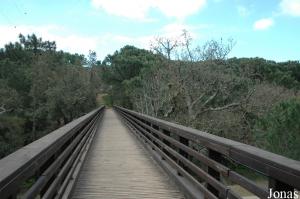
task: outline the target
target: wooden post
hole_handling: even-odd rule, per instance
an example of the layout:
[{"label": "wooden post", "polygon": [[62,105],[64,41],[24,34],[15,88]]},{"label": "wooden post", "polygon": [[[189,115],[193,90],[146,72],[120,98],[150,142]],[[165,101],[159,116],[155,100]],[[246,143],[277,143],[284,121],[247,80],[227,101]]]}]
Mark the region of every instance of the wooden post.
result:
[{"label": "wooden post", "polygon": [[[222,156],[219,152],[209,149],[208,150],[208,157],[218,162],[221,162],[222,160]],[[221,180],[221,176],[219,172],[214,169],[210,167],[208,167],[208,174],[212,175],[211,176],[219,181]],[[219,191],[209,184],[207,184],[207,188],[208,190],[219,198],[226,198],[226,196],[220,196]]]},{"label": "wooden post", "polygon": [[[187,146],[189,146],[189,140],[184,137],[180,136],[179,137],[179,142]],[[179,154],[188,159],[189,157],[188,153],[187,153],[181,149],[179,149]],[[188,172],[189,172],[187,167],[181,162],[179,161],[181,160],[178,160],[178,164],[182,167]],[[178,175],[182,175],[179,173],[178,171]]]},{"label": "wooden post", "polygon": [[[170,137],[171,133],[170,132],[165,130],[161,128],[159,128],[159,131],[169,137]],[[170,142],[166,141],[168,140],[162,139],[162,142],[168,146],[170,147]],[[170,157],[170,155],[168,151],[164,149],[163,150],[163,151],[166,155]],[[163,156],[162,159],[164,160]]]},{"label": "wooden post", "polygon": [[[159,139],[158,135],[157,135],[150,130],[147,129],[147,130],[150,134],[158,139]],[[155,125],[151,123],[147,123],[148,125],[149,126],[153,128],[154,129],[158,130],[156,126],[157,125]],[[159,146],[155,140],[150,137],[149,136],[149,140],[150,138],[154,145],[156,145],[158,148]],[[155,148],[153,147],[152,148],[155,152]]]}]

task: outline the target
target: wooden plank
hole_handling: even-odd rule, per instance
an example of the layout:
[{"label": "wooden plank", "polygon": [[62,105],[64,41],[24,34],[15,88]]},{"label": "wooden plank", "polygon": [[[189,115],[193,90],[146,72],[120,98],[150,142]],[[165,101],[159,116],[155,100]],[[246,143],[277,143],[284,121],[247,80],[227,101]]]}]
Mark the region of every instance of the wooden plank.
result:
[{"label": "wooden plank", "polygon": [[[196,199],[201,199],[205,198],[210,199],[218,199],[214,195],[207,190],[203,185],[196,180],[188,173],[181,167],[171,158],[151,141],[139,130],[135,126],[131,124],[126,116],[124,116],[127,120],[128,127],[132,130],[143,144],[154,157],[155,159],[164,169],[179,186],[180,190],[182,190],[187,198]],[[178,171],[179,172],[183,175],[178,175]]]},{"label": "wooden plank", "polygon": [[[149,135],[152,140],[153,145],[154,143],[154,139],[157,144],[159,149],[160,147],[168,152],[168,153],[173,155],[178,160],[182,163],[181,164],[177,162],[176,163],[177,167],[179,167],[183,169],[181,170],[185,170],[189,169],[199,176],[201,178],[206,181],[210,183],[217,189],[225,195],[226,195],[227,188],[221,183],[204,171],[202,169],[198,167],[189,160],[183,156],[181,155],[176,151],[165,144],[161,141],[156,138],[152,135]],[[140,127],[141,126],[136,126],[139,130],[139,132],[142,132],[146,130]],[[182,171],[178,172],[181,174]]]},{"label": "wooden plank", "polygon": [[268,194],[268,190],[263,188],[259,186],[254,182],[239,174],[233,171],[230,171],[229,174],[229,178],[232,182],[236,183],[241,186],[243,187],[250,192],[255,194],[255,195],[260,197],[261,198],[267,198]]},{"label": "wooden plank", "polygon": [[97,134],[89,152],[85,163],[82,168],[73,193],[72,198],[76,199],[103,198],[177,198],[183,198],[183,196],[175,185],[171,183],[168,177],[150,157],[148,153],[142,146],[120,121],[115,112],[111,110],[107,110],[104,116],[103,123]]},{"label": "wooden plank", "polygon": [[300,189],[300,162],[295,160],[289,159],[285,157],[271,153],[267,151],[262,150],[255,147],[246,145],[247,146],[234,146],[230,151],[229,157],[237,162],[272,178],[277,179],[290,185],[293,185],[295,188]]},{"label": "wooden plank", "polygon": [[157,126],[161,129],[174,133],[180,136],[184,137],[210,149],[214,150],[243,165],[261,173],[269,177],[276,179],[296,188],[296,189],[300,189],[300,162],[272,153],[266,151],[258,148],[234,141],[220,137],[187,127],[162,120],[139,113],[126,109],[119,107],[115,107],[119,110],[140,119],[151,123]]},{"label": "wooden plank", "polygon": [[62,127],[26,146],[20,149],[4,158],[0,160],[0,195],[4,198],[8,197],[11,194],[16,192],[20,183],[21,183],[29,177],[36,173],[42,165],[58,151],[66,141],[76,133],[76,131],[85,125],[101,108],[99,108],[73,121]]},{"label": "wooden plank", "polygon": [[[214,169],[221,173],[224,176],[228,176],[229,168],[228,168],[223,165],[196,151],[188,146],[185,145],[176,140],[170,136],[170,133],[166,134],[151,127],[145,124],[133,117],[129,115],[127,115],[127,117],[146,129],[148,129],[152,132],[158,135],[162,138],[163,138],[163,143],[167,144],[166,145],[171,147],[171,144],[184,151],[206,165],[209,166]],[[167,151],[164,152],[168,153]]]}]

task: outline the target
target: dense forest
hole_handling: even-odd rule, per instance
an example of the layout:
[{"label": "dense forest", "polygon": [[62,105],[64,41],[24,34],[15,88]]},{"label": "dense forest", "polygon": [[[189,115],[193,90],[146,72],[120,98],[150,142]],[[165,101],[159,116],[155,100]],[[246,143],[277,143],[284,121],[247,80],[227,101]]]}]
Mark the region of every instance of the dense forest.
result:
[{"label": "dense forest", "polygon": [[12,152],[18,148],[33,141],[55,129],[86,113],[96,107],[96,95],[99,89],[99,74],[94,52],[91,52],[87,59],[81,55],[68,53],[60,51],[56,51],[56,42],[44,41],[34,35],[25,36],[19,35],[19,42],[6,44],[4,48],[0,50],[0,158]]},{"label": "dense forest", "polygon": [[118,105],[149,115],[195,128],[217,135],[259,147],[300,161],[300,61],[277,62],[258,58],[227,58],[235,44],[234,40],[211,40],[201,45],[195,45],[188,33],[184,31],[180,38],[174,40],[158,36],[151,44],[151,50],[139,49],[133,46],[125,46],[111,55],[107,55],[102,62],[96,60],[95,52],[91,52],[87,58],[81,55],[68,53],[56,50],[55,42],[45,41],[33,35],[25,37],[21,34],[19,42],[7,44],[0,52],[0,158],[24,145],[29,143],[56,128],[89,111],[97,106],[97,97],[102,96],[104,102],[107,106]]},{"label": "dense forest", "polygon": [[278,63],[260,58],[227,58],[235,43],[232,39],[226,40],[212,40],[198,46],[193,44],[191,38],[187,32],[183,32],[182,36],[176,40],[160,37],[156,38],[153,42],[151,51],[141,50],[131,46],[127,46],[106,57],[102,64],[103,69],[102,80],[107,84],[112,85],[108,91],[107,102],[111,104],[117,104],[156,117],[199,129],[217,135],[259,147],[289,157],[300,160],[300,61],[291,61]]}]

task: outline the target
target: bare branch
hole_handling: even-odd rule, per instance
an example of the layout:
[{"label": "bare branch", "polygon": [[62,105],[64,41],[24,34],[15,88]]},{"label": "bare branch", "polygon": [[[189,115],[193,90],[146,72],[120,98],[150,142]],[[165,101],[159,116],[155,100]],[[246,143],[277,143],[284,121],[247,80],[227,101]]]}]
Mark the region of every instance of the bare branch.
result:
[{"label": "bare branch", "polygon": [[5,113],[6,111],[7,113],[7,109],[3,106],[6,106],[4,105],[5,104],[1,105],[0,110],[0,115]]},{"label": "bare branch", "polygon": [[214,40],[207,41],[203,46],[199,46],[196,50],[199,54],[200,58],[200,60],[225,60],[227,56],[231,51],[235,44],[235,41],[232,39],[228,39],[227,43],[224,43],[222,37],[220,41]]},{"label": "bare branch", "polygon": [[196,114],[196,118],[197,117],[202,114],[206,112],[213,111],[220,111],[235,107],[242,105],[239,103],[230,103],[232,104],[228,104],[224,106],[212,108],[208,108],[201,111]]},{"label": "bare branch", "polygon": [[202,99],[205,95],[205,93],[204,93],[201,95],[191,103],[191,106],[193,106]]},{"label": "bare branch", "polygon": [[182,36],[184,40],[182,45],[184,45],[188,54],[190,61],[194,61],[194,57],[192,53],[190,48],[192,39],[190,35],[187,30],[183,30]]},{"label": "bare branch", "polygon": [[232,103],[221,107],[211,108],[208,109],[208,111],[219,111],[234,107],[238,106],[241,104],[239,103]]},{"label": "bare branch", "polygon": [[254,88],[250,91],[249,91],[247,96],[245,100],[245,103],[248,103],[251,97],[255,91],[255,88]]},{"label": "bare branch", "polygon": [[214,99],[217,95],[219,91],[217,90],[214,94],[207,99],[203,104],[202,107],[204,107]]},{"label": "bare branch", "polygon": [[164,113],[164,117],[169,117],[170,114],[174,112],[175,108],[172,106],[168,109],[170,110],[166,110],[168,111]]},{"label": "bare branch", "polygon": [[151,48],[157,53],[159,53],[165,56],[170,60],[171,60],[171,55],[173,51],[174,51],[177,46],[178,48],[178,40],[176,39],[172,39],[161,37],[157,37],[154,44],[151,44]]}]

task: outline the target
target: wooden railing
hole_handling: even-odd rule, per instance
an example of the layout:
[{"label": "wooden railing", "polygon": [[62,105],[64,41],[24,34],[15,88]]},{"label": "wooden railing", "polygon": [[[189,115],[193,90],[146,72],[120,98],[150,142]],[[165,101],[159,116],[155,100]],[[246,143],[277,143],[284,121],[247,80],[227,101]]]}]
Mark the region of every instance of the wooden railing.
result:
[{"label": "wooden railing", "polygon": [[104,112],[104,107],[101,107],[77,119],[58,129],[36,141],[20,149],[8,156],[0,160],[0,199],[31,198],[66,198],[71,192],[86,154],[97,129]]},{"label": "wooden railing", "polygon": [[[269,195],[269,190],[278,191],[292,192],[300,190],[300,162],[286,158],[282,156],[262,150],[258,148],[193,129],[165,121],[142,114],[120,107],[114,107],[122,117],[128,126],[142,141],[151,152],[155,158],[179,185],[189,198],[200,198],[204,196],[206,198],[234,198],[243,198],[231,188],[231,184],[237,184],[260,198],[267,198]],[[268,187],[259,186],[255,181],[236,171],[232,165],[239,165],[264,176],[268,181]]]}]

